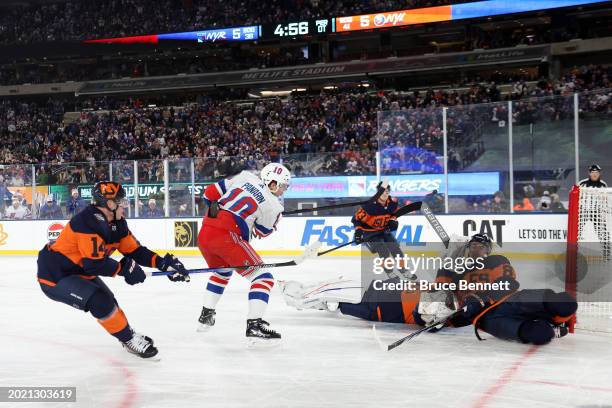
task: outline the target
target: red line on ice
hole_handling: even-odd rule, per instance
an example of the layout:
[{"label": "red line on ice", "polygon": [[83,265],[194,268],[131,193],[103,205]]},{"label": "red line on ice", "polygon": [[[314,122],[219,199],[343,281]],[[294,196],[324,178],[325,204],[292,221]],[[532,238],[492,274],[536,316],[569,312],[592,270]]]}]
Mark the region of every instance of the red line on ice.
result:
[{"label": "red line on ice", "polygon": [[538,346],[532,346],[513,363],[502,372],[502,374],[493,385],[488,388],[481,396],[478,401],[474,404],[473,408],[483,408],[487,406],[488,402],[496,396],[512,379],[528,359],[538,350]]},{"label": "red line on ice", "polygon": [[[127,388],[117,406],[117,408],[130,408],[133,406],[138,394],[138,387],[135,381],[136,376],[129,368],[119,361],[95,351],[77,345],[64,343],[62,342],[45,340],[45,345],[51,344],[60,347],[78,351],[85,354],[92,355],[104,360],[116,369],[120,371],[125,381],[126,388]],[[33,342],[40,342],[40,339],[33,338],[19,335],[12,335],[10,336],[21,338]]]}]

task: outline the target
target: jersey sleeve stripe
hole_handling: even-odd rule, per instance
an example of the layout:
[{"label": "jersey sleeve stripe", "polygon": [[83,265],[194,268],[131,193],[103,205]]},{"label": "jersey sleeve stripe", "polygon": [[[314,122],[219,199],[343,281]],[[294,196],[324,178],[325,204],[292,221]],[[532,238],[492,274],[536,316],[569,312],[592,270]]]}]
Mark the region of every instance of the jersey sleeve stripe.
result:
[{"label": "jersey sleeve stripe", "polygon": [[274,231],[271,229],[269,229],[255,222],[254,225],[256,229],[264,234],[268,235],[272,233]]},{"label": "jersey sleeve stripe", "polygon": [[56,283],[53,282],[45,279],[39,278],[38,279],[39,282],[48,286],[56,286]]},{"label": "jersey sleeve stripe", "polygon": [[218,185],[218,189],[219,187],[223,195],[224,194],[227,190],[225,183],[225,179],[223,179],[217,183]]}]

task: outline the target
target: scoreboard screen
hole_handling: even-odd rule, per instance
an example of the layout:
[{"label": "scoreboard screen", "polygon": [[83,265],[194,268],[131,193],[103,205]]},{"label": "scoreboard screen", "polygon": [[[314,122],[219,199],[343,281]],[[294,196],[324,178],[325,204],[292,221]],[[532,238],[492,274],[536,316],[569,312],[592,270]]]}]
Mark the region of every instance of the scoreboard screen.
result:
[{"label": "scoreboard screen", "polygon": [[394,11],[352,16],[336,17],[335,32],[348,32],[362,30],[369,30],[393,27],[398,27],[437,22],[452,21],[473,18],[480,18],[499,15],[520,13],[566,7],[603,3],[605,0],[486,0],[452,5]]},{"label": "scoreboard screen", "polygon": [[89,40],[84,42],[91,43],[151,43],[156,44],[160,41],[177,40],[204,43],[220,41],[248,41],[319,36],[340,32],[349,32],[363,30],[374,30],[393,27],[404,27],[412,25],[476,18],[584,5],[588,5],[607,2],[607,0],[485,0],[453,5],[391,11],[370,14],[301,20],[289,22],[278,22],[261,25],[211,29],[196,31]]},{"label": "scoreboard screen", "polygon": [[315,19],[287,22],[265,24],[261,26],[261,38],[265,39],[296,38],[310,36],[324,35],[335,32],[335,18],[321,18],[319,19]]}]

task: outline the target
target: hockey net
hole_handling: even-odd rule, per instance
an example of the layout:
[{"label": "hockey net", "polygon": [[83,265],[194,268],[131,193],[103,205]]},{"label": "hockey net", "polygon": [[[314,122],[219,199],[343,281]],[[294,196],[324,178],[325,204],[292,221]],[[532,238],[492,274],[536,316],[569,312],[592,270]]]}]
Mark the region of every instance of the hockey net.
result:
[{"label": "hockey net", "polygon": [[612,189],[606,188],[591,188],[574,186],[570,194],[568,217],[567,251],[566,266],[566,290],[576,297],[579,306],[576,320],[572,323],[572,328],[604,332],[612,332],[612,261],[610,243],[610,230],[612,226]]}]

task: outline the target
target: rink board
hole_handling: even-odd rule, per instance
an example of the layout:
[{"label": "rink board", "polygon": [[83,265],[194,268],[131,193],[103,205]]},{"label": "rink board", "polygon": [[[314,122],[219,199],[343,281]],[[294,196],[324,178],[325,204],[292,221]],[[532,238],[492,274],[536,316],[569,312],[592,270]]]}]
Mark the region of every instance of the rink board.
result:
[{"label": "rink board", "polygon": [[[467,236],[477,233],[487,233],[500,248],[506,243],[565,242],[567,233],[567,214],[547,214],[491,215],[441,215],[437,217],[450,236]],[[320,239],[324,247],[329,248],[349,242],[353,236],[353,228],[348,217],[290,217],[280,220],[277,230],[267,238],[251,240],[253,245],[263,256],[290,256],[300,253],[303,246]],[[197,236],[201,223],[201,219],[133,219],[128,222],[130,229],[143,245],[160,252],[170,251],[179,255],[200,255],[197,246]],[[34,255],[48,242],[57,236],[67,221],[34,220],[30,221],[0,221],[0,255]],[[417,215],[399,218],[400,226],[396,233],[397,240],[417,252],[425,251],[429,243],[440,243],[439,238],[423,216]],[[532,247],[526,244],[522,252],[525,256],[544,257],[552,253],[558,253],[563,249],[563,245],[539,246]],[[340,256],[356,256],[360,254],[359,246],[350,246],[349,249],[336,251],[329,255]]]}]

